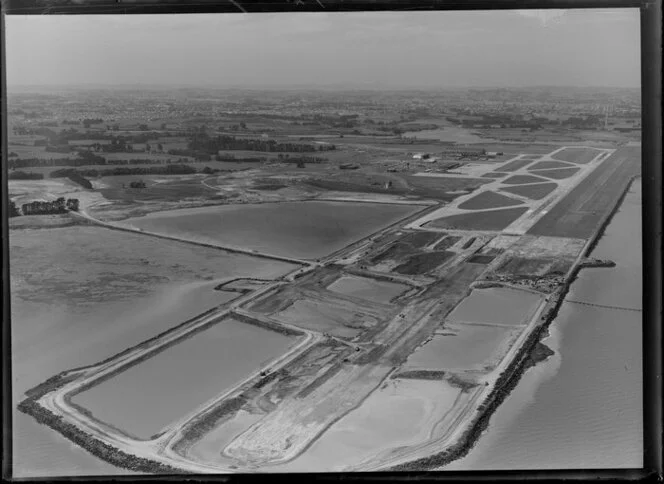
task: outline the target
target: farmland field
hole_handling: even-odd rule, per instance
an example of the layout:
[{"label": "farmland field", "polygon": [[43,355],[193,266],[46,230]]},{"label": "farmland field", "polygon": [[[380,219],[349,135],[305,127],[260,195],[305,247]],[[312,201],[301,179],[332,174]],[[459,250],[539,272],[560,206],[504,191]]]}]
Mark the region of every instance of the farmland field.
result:
[{"label": "farmland field", "polygon": [[526,211],[528,207],[518,207],[514,208],[474,212],[466,214],[462,214],[445,217],[428,222],[425,226],[437,228],[442,228],[462,230],[502,230],[512,223]]},{"label": "farmland field", "polygon": [[619,149],[608,158],[568,194],[531,228],[528,233],[535,235],[587,238],[593,233],[604,215],[612,209],[612,204],[618,195],[624,188],[630,177],[640,173],[640,147],[627,146]]},{"label": "farmland field", "polygon": [[484,191],[459,205],[457,208],[471,210],[478,210],[490,208],[513,206],[522,204],[523,202],[500,194],[492,191]]},{"label": "farmland field", "polygon": [[516,186],[503,188],[500,190],[522,196],[535,200],[540,200],[556,189],[558,185],[555,183],[543,183],[541,184],[534,184],[522,186]]},{"label": "farmland field", "polygon": [[594,149],[590,148],[583,148],[575,147],[573,148],[567,148],[553,155],[552,158],[559,160],[571,162],[581,164],[585,164],[592,160],[596,156],[598,155],[598,151]]},{"label": "farmland field", "polygon": [[578,172],[579,168],[561,168],[563,169],[540,170],[534,172],[538,175],[544,176],[552,179],[556,179],[556,180],[569,178],[573,176]]}]

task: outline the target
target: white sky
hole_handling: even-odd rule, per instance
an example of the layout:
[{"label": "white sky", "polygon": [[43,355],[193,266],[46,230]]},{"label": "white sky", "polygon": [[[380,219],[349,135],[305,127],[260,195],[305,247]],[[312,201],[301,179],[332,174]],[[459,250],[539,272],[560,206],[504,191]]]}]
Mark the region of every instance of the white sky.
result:
[{"label": "white sky", "polygon": [[637,9],[597,10],[311,13],[166,15],[40,16],[6,16],[6,72],[8,85],[61,84],[177,84],[248,87],[302,85],[359,85],[391,87],[435,87],[484,86],[509,87],[540,85],[640,87],[640,42],[639,13]]}]

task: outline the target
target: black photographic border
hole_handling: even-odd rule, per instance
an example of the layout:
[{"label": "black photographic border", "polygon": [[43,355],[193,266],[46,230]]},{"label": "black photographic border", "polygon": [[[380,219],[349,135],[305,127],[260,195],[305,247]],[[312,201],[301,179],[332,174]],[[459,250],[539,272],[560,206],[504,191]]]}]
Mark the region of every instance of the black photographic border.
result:
[{"label": "black photographic border", "polygon": [[[661,257],[662,189],[662,106],[661,102],[662,70],[662,0],[354,0],[199,0],[191,2],[176,0],[0,0],[0,58],[2,69],[0,80],[0,119],[7,119],[5,53],[5,15],[37,15],[148,14],[303,12],[404,11],[537,9],[639,8],[641,15],[642,183],[644,202],[642,215],[643,269],[643,298],[644,468],[609,470],[603,469],[544,471],[462,471],[337,474],[251,474],[187,476],[187,480],[228,482],[261,479],[286,479],[290,482],[375,481],[416,481],[420,482],[494,480],[588,480],[593,479],[662,480],[662,337],[661,326],[662,304],[662,261]],[[181,476],[111,476],[63,477],[24,479],[12,478],[11,352],[9,276],[9,250],[7,163],[2,163],[0,173],[2,196],[2,287],[3,291],[2,346],[2,449],[2,480],[29,481],[180,481]],[[7,160],[8,148],[6,125],[2,122],[1,143],[3,160]]]}]

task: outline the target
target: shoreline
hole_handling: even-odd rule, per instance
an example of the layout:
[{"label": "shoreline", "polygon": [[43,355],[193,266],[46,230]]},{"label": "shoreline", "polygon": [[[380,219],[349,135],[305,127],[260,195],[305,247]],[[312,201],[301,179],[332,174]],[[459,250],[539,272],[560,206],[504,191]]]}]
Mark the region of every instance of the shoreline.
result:
[{"label": "shoreline", "polygon": [[[489,424],[491,416],[517,385],[522,375],[532,366],[549,357],[551,351],[541,341],[546,334],[551,323],[555,320],[569,290],[583,268],[582,257],[590,254],[621,205],[634,180],[641,175],[633,175],[626,184],[610,212],[606,214],[580,253],[563,285],[554,294],[540,322],[527,337],[507,367],[498,377],[493,389],[477,410],[473,420],[456,442],[442,452],[396,465],[385,470],[424,470],[443,466],[466,455],[473,447]],[[64,386],[80,376],[75,373],[93,369],[119,357],[128,354],[142,346],[149,346],[152,341],[192,323],[204,315],[199,315],[119,353],[99,363],[62,372],[25,392],[28,397],[18,405],[18,410],[34,417],[37,421],[57,431],[66,438],[93,455],[120,468],[157,474],[190,473],[183,468],[170,466],[162,462],[127,453],[99,439],[75,425],[66,421],[62,415],[57,415],[37,402],[43,396]],[[149,352],[129,364],[136,364],[153,353]],[[217,312],[221,307],[216,307],[203,314]],[[220,316],[224,313],[234,311],[228,307]],[[178,338],[167,345],[179,342]],[[219,321],[206,323],[211,325]],[[188,335],[199,332],[195,330]],[[152,350],[163,349],[159,347]]]},{"label": "shoreline", "polygon": [[582,257],[587,258],[603,236],[606,229],[621,206],[626,196],[639,174],[629,178],[613,207],[605,216],[585,246],[580,252],[579,257],[571,269],[567,280],[555,297],[555,304],[544,316],[544,321],[533,331],[508,367],[498,378],[494,388],[482,405],[483,410],[467,430],[463,433],[458,442],[440,453],[387,468],[388,471],[399,471],[430,470],[444,466],[467,455],[472,449],[488,426],[491,417],[516,386],[525,372],[538,363],[546,360],[554,352],[542,342],[548,333],[548,328],[556,318],[572,285],[576,280],[580,271],[589,267],[582,263]]}]

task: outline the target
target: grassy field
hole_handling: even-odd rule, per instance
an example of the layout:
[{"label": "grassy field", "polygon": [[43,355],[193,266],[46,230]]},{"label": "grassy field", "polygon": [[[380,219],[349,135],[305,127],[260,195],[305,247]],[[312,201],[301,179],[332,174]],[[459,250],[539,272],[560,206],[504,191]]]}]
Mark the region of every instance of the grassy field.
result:
[{"label": "grassy field", "polygon": [[575,175],[579,170],[579,168],[561,168],[563,169],[540,170],[533,172],[535,174],[558,180],[563,179],[569,178]]},{"label": "grassy field", "polygon": [[509,171],[507,172],[515,171],[524,167],[533,162],[533,160],[517,159],[499,168],[498,171]]},{"label": "grassy field", "polygon": [[574,166],[566,162],[550,161],[540,161],[529,167],[528,170],[554,169],[559,168],[568,168]]},{"label": "grassy field", "polygon": [[499,178],[503,177],[507,175],[507,173],[495,172],[492,172],[488,173],[481,175],[481,177],[486,178]]},{"label": "grassy field", "polygon": [[630,177],[640,173],[640,147],[621,147],[606,160],[568,194],[531,228],[528,233],[535,235],[586,238],[591,236],[604,216],[612,210],[615,202],[624,189]]},{"label": "grassy field", "polygon": [[30,146],[12,145],[10,144],[8,148],[8,153],[17,153],[18,158],[25,159],[33,158],[44,159],[53,159],[74,158],[76,157],[75,153],[68,153],[46,152],[44,146]]},{"label": "grassy field", "polygon": [[549,180],[529,175],[515,175],[502,181],[503,184],[513,185],[517,185],[529,183],[545,182]]},{"label": "grassy field", "polygon": [[427,223],[426,226],[445,229],[468,230],[501,230],[505,228],[509,225],[526,211],[528,207],[518,207],[514,208],[476,212],[465,214],[455,215],[442,218]]},{"label": "grassy field", "polygon": [[[410,186],[416,187],[417,191],[428,195],[424,196],[439,196],[443,198],[449,199],[450,195],[446,192],[450,192],[463,190],[472,191],[481,186],[492,181],[479,178],[434,177],[418,176],[406,175],[404,178]],[[456,198],[455,194],[451,198]]]},{"label": "grassy field", "polygon": [[543,184],[538,184],[501,188],[502,191],[519,195],[535,200],[540,200],[557,188],[557,183],[541,183]]},{"label": "grassy field", "polygon": [[567,161],[580,164],[585,164],[592,160],[598,154],[597,150],[591,148],[575,147],[567,148],[553,155],[552,158],[563,161]]},{"label": "grassy field", "polygon": [[[106,187],[98,189],[107,200],[128,202],[145,201],[176,201],[191,197],[214,199],[217,195],[217,191],[206,186],[201,183],[201,178],[188,179],[175,175],[167,176],[157,175],[151,176],[137,175],[103,177],[103,181]],[[141,180],[147,183],[146,188],[128,188],[130,182]]]},{"label": "grassy field", "polygon": [[516,200],[492,191],[484,191],[459,205],[458,208],[472,210],[480,210],[489,208],[504,207],[523,204],[521,200]]}]

